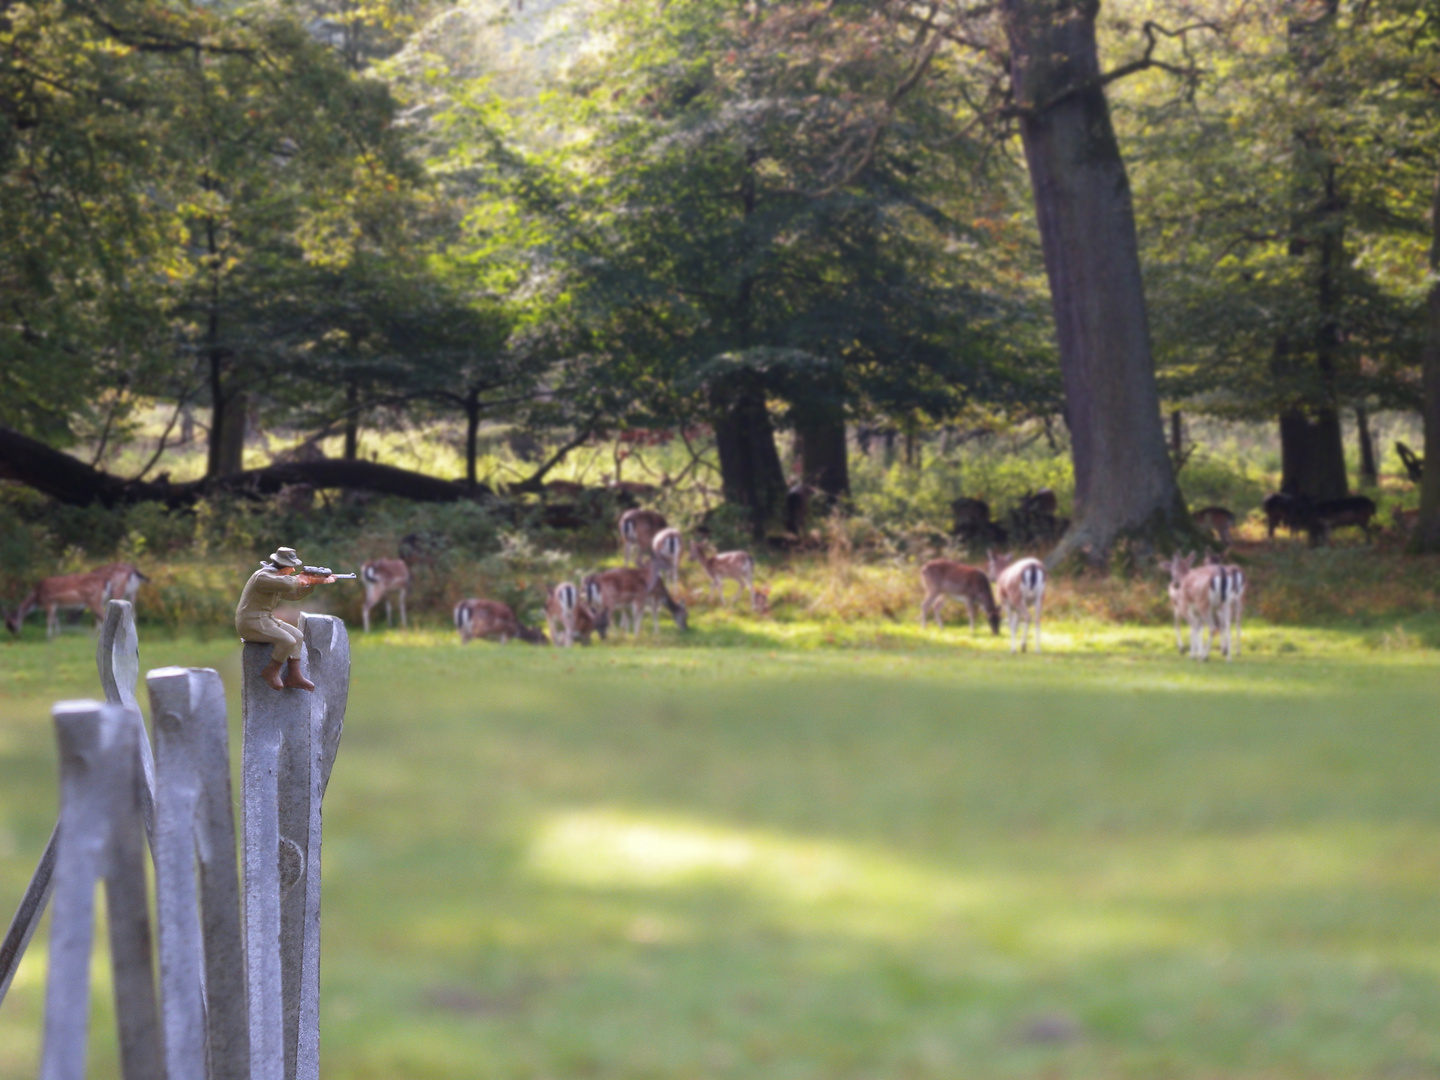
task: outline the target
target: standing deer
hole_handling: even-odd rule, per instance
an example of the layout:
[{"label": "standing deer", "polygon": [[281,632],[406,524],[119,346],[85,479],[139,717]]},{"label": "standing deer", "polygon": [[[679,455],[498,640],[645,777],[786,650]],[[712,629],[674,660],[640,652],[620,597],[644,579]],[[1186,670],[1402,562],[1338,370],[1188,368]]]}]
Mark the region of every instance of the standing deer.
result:
[{"label": "standing deer", "polygon": [[107,578],[107,588],[106,599],[123,599],[133,604],[141,584],[150,580],[132,563],[113,563],[95,567],[91,573],[104,574]]},{"label": "standing deer", "polygon": [[1181,599],[1190,625],[1190,658],[1200,661],[1207,661],[1216,629],[1220,632],[1223,654],[1228,661],[1231,657],[1230,612],[1230,577],[1219,566],[1201,566],[1189,571],[1180,582]]},{"label": "standing deer", "polygon": [[571,647],[577,635],[576,615],[580,602],[580,591],[572,582],[562,582],[551,589],[546,599],[545,610],[552,640],[558,647]]},{"label": "standing deer", "polygon": [[627,566],[633,561],[638,567],[643,559],[652,555],[654,539],[659,532],[667,527],[668,523],[661,513],[646,509],[632,509],[623,513],[618,522],[623,547],[622,562]]},{"label": "standing deer", "polygon": [[1159,566],[1171,575],[1167,588],[1174,616],[1177,649],[1181,655],[1185,655],[1186,649],[1181,630],[1181,623],[1188,618],[1181,587],[1186,575],[1192,570],[1195,557],[1193,553],[1182,557],[1178,553],[1169,560],[1161,560]]},{"label": "standing deer", "polygon": [[690,546],[693,559],[704,570],[719,604],[724,605],[724,579],[733,580],[746,591],[752,608],[758,612],[757,597],[754,587],[754,559],[747,551],[734,551],[712,554],[708,546],[700,541],[692,539]]},{"label": "standing deer", "polygon": [[586,578],[584,584],[587,599],[602,618],[607,618],[617,625],[628,624],[633,636],[638,636],[642,627],[644,610],[654,610],[655,632],[659,631],[659,607],[664,606],[680,630],[688,629],[688,610],[684,604],[673,599],[653,566],[647,569],[621,568],[602,571]]},{"label": "standing deer", "polygon": [[[1238,565],[1231,563],[1222,563],[1212,554],[1207,554],[1205,561],[1207,565],[1217,565],[1228,579],[1227,588],[1229,611],[1229,623],[1232,637],[1231,648],[1226,658],[1238,654],[1240,649],[1241,627],[1243,612],[1243,602],[1247,581],[1243,569]],[[1212,644],[1214,632],[1212,628]]]},{"label": "standing deer", "polygon": [[520,623],[510,606],[499,601],[473,598],[462,600],[455,606],[453,615],[455,625],[460,634],[462,645],[477,637],[486,638],[496,638],[502,645],[513,638],[532,644],[543,644],[547,642],[544,632]]},{"label": "standing deer", "polygon": [[361,579],[364,589],[362,616],[364,631],[368,633],[370,629],[370,611],[384,598],[386,608],[387,627],[391,626],[391,604],[388,593],[398,592],[401,623],[403,628],[407,626],[405,602],[411,579],[410,571],[404,560],[396,558],[371,560],[364,563],[361,570]]},{"label": "standing deer", "polygon": [[92,573],[56,576],[42,579],[36,587],[6,619],[6,624],[11,633],[18,634],[25,618],[37,607],[45,607],[47,615],[46,628],[47,638],[53,638],[59,631],[58,613],[60,609],[88,608],[95,616],[98,628],[104,616],[104,606],[108,596],[109,576],[104,573]]},{"label": "standing deer", "polygon": [[984,572],[974,567],[943,559],[929,561],[921,570],[921,580],[926,592],[921,604],[920,617],[922,631],[926,626],[927,615],[933,616],[937,626],[943,629],[941,607],[948,597],[958,598],[965,604],[972,632],[976,630],[975,605],[979,605],[985,612],[993,634],[999,635],[1000,614],[994,599],[990,581]]},{"label": "standing deer", "polygon": [[1016,651],[1016,634],[1019,623],[1023,621],[1024,629],[1018,651],[1027,651],[1031,622],[1035,628],[1037,653],[1041,651],[1041,615],[1047,576],[1043,565],[1037,558],[1027,557],[1014,561],[1011,555],[995,555],[992,551],[989,555],[989,575],[994,582],[1011,631],[1012,653]]},{"label": "standing deer", "polygon": [[670,589],[678,590],[679,565],[682,553],[682,539],[680,531],[673,527],[665,527],[655,534],[651,544],[651,549],[657,570],[668,581]]}]

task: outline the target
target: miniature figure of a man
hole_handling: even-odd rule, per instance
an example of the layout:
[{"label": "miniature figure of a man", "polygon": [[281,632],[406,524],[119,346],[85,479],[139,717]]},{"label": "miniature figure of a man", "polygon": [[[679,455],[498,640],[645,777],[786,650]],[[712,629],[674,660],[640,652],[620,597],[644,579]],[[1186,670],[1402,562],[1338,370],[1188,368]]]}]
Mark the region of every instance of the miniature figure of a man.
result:
[{"label": "miniature figure of a man", "polygon": [[279,547],[250,578],[243,590],[236,611],[236,627],[243,642],[274,643],[271,661],[262,671],[262,677],[275,690],[290,688],[313,691],[315,685],[300,672],[304,637],[299,630],[275,618],[273,609],[282,601],[296,601],[308,596],[315,586],[335,582],[335,575],[323,576],[295,572],[303,563],[293,548]]}]

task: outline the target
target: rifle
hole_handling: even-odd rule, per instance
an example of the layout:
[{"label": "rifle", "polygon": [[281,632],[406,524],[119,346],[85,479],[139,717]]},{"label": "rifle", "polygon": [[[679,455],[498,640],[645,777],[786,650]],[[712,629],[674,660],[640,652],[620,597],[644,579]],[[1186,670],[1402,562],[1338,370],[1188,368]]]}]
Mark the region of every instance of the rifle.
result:
[{"label": "rifle", "polygon": [[300,573],[318,576],[334,576],[337,580],[350,579],[356,579],[357,575],[354,573],[336,573],[329,568],[316,566],[309,566],[307,565],[300,568]]}]

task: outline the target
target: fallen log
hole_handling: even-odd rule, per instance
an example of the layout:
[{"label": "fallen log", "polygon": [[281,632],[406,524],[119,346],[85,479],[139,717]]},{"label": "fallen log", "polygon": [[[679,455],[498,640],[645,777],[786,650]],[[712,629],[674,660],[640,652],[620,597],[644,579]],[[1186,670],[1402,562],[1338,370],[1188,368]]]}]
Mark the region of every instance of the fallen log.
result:
[{"label": "fallen log", "polygon": [[304,484],[314,487],[370,492],[425,502],[448,502],[493,494],[486,485],[468,485],[370,461],[334,459],[276,464],[223,477],[181,483],[129,481],[94,468],[59,450],[7,428],[0,427],[0,475],[20,482],[65,504],[83,506],[98,503],[109,508],[150,501],[161,502],[172,508],[186,508],[207,497],[225,493],[249,498],[273,495],[286,486]]}]

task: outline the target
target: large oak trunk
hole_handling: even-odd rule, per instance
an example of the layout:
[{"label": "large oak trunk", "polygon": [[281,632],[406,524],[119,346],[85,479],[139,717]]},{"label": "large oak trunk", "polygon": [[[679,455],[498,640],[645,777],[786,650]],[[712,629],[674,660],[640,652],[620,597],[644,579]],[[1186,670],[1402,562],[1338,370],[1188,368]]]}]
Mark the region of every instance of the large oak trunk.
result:
[{"label": "large oak trunk", "polygon": [[763,539],[768,522],[777,515],[783,504],[786,487],[763,390],[760,386],[751,384],[712,392],[715,437],[721,468],[723,493],[727,502],[748,508],[756,540]]},{"label": "large oak trunk", "polygon": [[798,417],[794,423],[801,465],[801,477],[804,483],[833,499],[849,496],[849,485],[846,431],[843,414],[838,412]]},{"label": "large oak trunk", "polygon": [[1312,417],[1299,410],[1289,410],[1280,417],[1282,460],[1282,490],[1305,495],[1316,501],[1345,497],[1348,491],[1340,418],[1335,409],[1320,409]]},{"label": "large oak trunk", "polygon": [[1099,0],[1005,0],[1002,7],[1012,52],[1012,76],[1017,104],[1023,109],[1021,127],[1052,298],[1076,481],[1076,519],[1051,560],[1088,548],[1093,558],[1106,552],[1121,533],[1145,535],[1163,544],[1176,534],[1189,535],[1189,523],[1166,446],[1152,356],[1129,184],[1101,85],[1094,26]]},{"label": "large oak trunk", "polygon": [[[1427,307],[1427,332],[1422,363],[1424,450],[1425,469],[1422,476],[1420,514],[1412,546],[1416,551],[1440,552],[1440,277],[1429,291]],[[1432,274],[1440,274],[1440,178],[1437,179],[1432,202],[1432,243],[1429,260]]]}]

